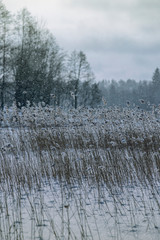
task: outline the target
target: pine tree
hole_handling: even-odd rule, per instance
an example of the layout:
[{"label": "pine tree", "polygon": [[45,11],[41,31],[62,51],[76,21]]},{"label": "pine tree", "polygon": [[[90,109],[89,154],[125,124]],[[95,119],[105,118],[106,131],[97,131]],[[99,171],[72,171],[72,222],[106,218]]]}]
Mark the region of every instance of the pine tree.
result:
[{"label": "pine tree", "polygon": [[152,80],[152,90],[151,88],[152,92],[152,96],[153,94],[152,100],[153,98],[153,103],[158,104],[160,104],[160,72],[159,68],[156,68],[156,69],[153,75]]},{"label": "pine tree", "polygon": [[98,85],[98,83],[94,83],[92,86],[91,90],[92,98],[91,105],[93,108],[99,106],[101,103],[102,99],[102,95]]},{"label": "pine tree", "polygon": [[4,105],[4,99],[6,83],[9,79],[10,71],[11,73],[10,58],[11,45],[10,30],[11,16],[9,12],[3,4],[1,0],[0,2],[0,84],[1,92],[0,96],[1,102],[1,108],[3,111]]},{"label": "pine tree", "polygon": [[155,88],[158,87],[160,87],[160,72],[159,68],[156,68],[155,72],[154,73],[152,78],[152,82]]}]

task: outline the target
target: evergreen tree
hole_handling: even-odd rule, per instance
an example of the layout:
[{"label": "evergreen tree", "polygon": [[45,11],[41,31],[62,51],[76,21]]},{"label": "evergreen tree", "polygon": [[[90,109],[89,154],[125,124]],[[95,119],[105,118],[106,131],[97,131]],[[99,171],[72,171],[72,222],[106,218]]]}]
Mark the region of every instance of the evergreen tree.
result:
[{"label": "evergreen tree", "polygon": [[11,70],[10,59],[11,41],[11,32],[10,30],[11,16],[9,12],[3,4],[1,0],[0,3],[0,86],[1,94],[0,92],[1,106],[2,111],[4,107],[4,99],[6,84],[7,81],[9,81],[9,78]]},{"label": "evergreen tree", "polygon": [[109,88],[109,103],[112,105],[116,105],[116,104],[118,101],[117,84],[113,79],[112,81]]},{"label": "evergreen tree", "polygon": [[156,88],[157,86],[159,89],[160,85],[160,72],[159,68],[156,68],[152,78],[152,82],[154,87]]},{"label": "evergreen tree", "polygon": [[158,104],[160,104],[160,72],[159,68],[156,68],[156,69],[153,75],[152,80],[152,87],[151,92],[152,90],[152,96],[153,94],[152,99],[153,103]]},{"label": "evergreen tree", "polygon": [[94,107],[92,108],[97,107],[101,104],[102,99],[102,95],[98,85],[99,84],[95,83],[92,85],[91,91],[92,97],[91,103],[91,107]]},{"label": "evergreen tree", "polygon": [[79,104],[84,107],[90,106],[91,104],[92,97],[92,93],[91,82],[89,81],[83,81],[85,82],[81,82],[80,86],[79,97]]}]

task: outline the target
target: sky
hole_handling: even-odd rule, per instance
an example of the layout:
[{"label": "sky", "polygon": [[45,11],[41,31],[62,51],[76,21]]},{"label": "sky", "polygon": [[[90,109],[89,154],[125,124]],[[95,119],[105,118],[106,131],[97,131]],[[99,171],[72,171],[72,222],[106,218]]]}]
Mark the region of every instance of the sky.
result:
[{"label": "sky", "polygon": [[74,50],[81,51],[85,53],[97,80],[100,81],[104,79],[109,80],[113,79],[118,80],[122,79],[125,80],[129,79],[142,80],[151,80],[155,69],[160,66],[160,0],[3,0],[3,2],[10,12],[15,13],[25,7],[32,13],[32,15],[45,22],[46,26],[54,35],[60,47],[69,53]]}]

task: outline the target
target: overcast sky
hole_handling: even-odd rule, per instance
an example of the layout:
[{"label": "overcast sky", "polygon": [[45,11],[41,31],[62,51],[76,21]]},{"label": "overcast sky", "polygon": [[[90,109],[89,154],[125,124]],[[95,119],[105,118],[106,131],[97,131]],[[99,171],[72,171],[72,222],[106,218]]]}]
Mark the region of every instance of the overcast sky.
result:
[{"label": "overcast sky", "polygon": [[160,0],[3,0],[3,2],[12,13],[25,7],[34,15],[45,20],[47,28],[54,34],[60,47],[67,51],[78,50],[82,50],[87,56],[89,62],[95,75],[97,80],[105,79],[109,80],[113,79],[117,80],[121,79],[126,80],[130,78],[137,80],[151,80],[154,71],[156,67],[160,67]]}]

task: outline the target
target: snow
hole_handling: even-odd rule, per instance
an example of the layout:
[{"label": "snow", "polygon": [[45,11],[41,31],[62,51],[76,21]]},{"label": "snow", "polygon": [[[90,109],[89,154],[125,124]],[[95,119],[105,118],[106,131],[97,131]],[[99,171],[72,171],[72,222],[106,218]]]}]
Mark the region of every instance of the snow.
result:
[{"label": "snow", "polygon": [[[0,227],[2,240],[8,233],[12,237],[15,233],[24,234],[24,239],[57,239],[76,238],[81,239],[83,232],[86,239],[123,239],[130,240],[135,239],[158,240],[160,216],[159,207],[160,183],[160,167],[159,163],[160,155],[159,146],[160,123],[154,114],[135,109],[104,108],[98,109],[79,109],[67,111],[60,108],[55,109],[51,107],[43,106],[17,109],[15,105],[1,113],[0,144],[0,177],[1,183],[0,187],[1,217],[3,223]],[[8,227],[7,215],[10,223]]]}]

